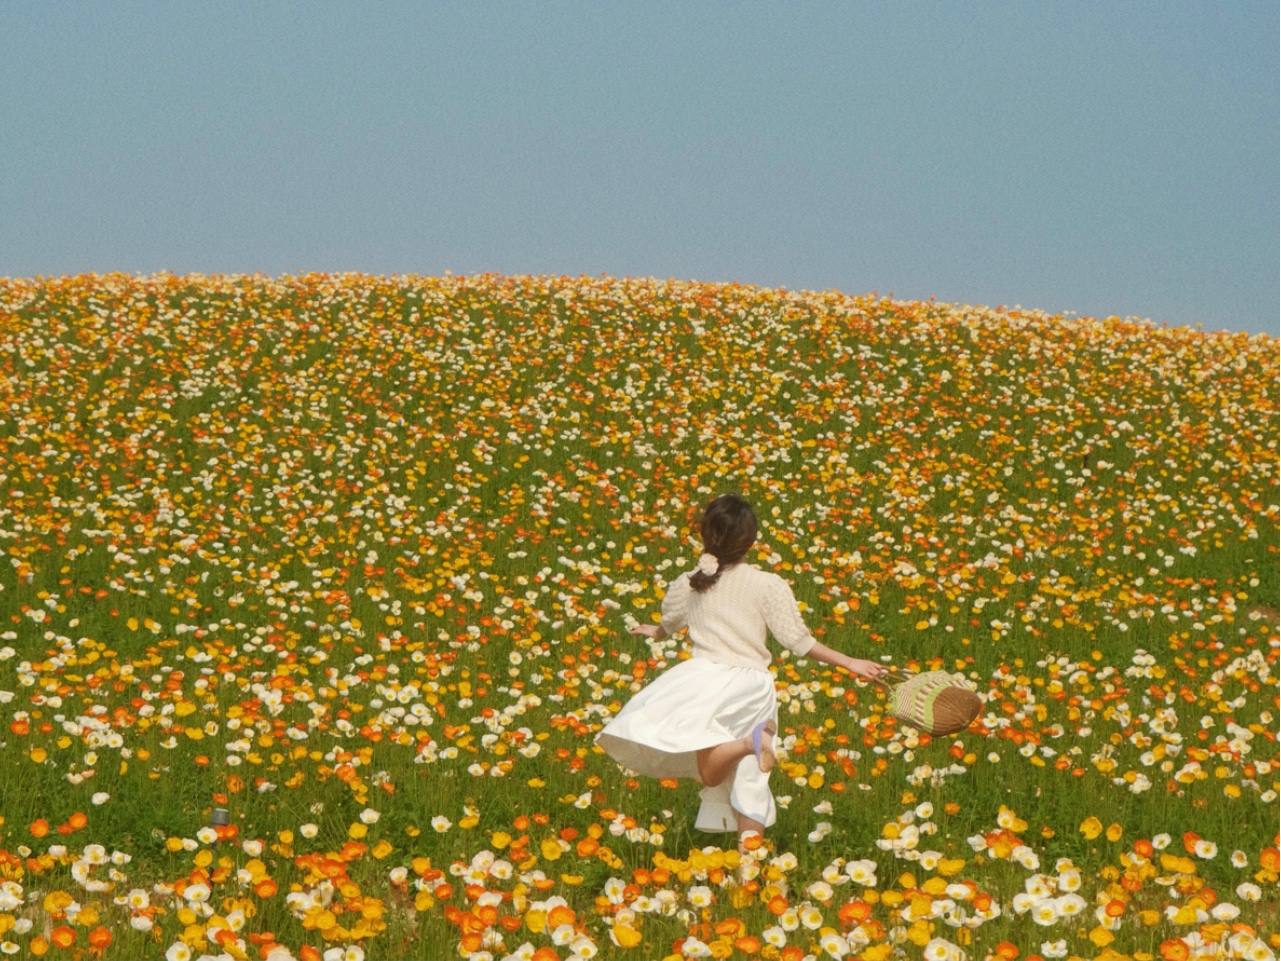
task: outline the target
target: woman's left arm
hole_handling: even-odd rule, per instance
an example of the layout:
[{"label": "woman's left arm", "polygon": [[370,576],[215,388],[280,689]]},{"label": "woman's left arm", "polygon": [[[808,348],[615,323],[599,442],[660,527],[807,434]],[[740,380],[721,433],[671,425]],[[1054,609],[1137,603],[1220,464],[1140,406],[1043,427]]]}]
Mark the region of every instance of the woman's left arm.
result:
[{"label": "woman's left arm", "polygon": [[845,670],[856,675],[872,680],[878,679],[886,670],[885,666],[869,660],[854,658],[834,650],[821,643],[816,641],[812,647],[801,656],[815,659],[819,661]]}]

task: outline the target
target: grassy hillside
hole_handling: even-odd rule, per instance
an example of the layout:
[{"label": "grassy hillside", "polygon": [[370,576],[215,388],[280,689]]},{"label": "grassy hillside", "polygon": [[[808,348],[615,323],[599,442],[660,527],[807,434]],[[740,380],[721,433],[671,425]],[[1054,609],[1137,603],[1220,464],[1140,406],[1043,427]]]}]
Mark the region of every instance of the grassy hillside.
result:
[{"label": "grassy hillside", "polygon": [[[952,956],[1173,955],[1215,942],[1237,957],[1277,948],[1278,341],[1007,310],[690,283],[541,277],[395,278],[314,275],[295,278],[119,276],[0,281],[0,704],[5,714],[0,839],[14,896],[0,927],[21,954],[323,956],[656,957]],[[691,526],[703,501],[725,490],[748,495],[763,522],[756,563],[788,578],[819,638],[856,655],[963,672],[983,691],[987,713],[962,737],[931,741],[886,717],[884,695],[814,662],[776,658],[783,760],[773,782],[785,805],[747,885],[739,885],[733,839],[692,831],[696,787],[635,780],[593,747],[591,736],[644,682],[681,655],[679,638],[651,645],[624,632],[631,620],[655,620],[666,583],[698,557]],[[228,809],[231,826],[209,827],[213,808]]]}]

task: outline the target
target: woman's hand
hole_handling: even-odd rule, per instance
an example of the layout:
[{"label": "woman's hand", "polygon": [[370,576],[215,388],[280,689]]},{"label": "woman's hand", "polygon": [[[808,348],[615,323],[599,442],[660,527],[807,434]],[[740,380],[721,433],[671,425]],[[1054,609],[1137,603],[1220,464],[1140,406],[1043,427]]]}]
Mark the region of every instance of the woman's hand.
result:
[{"label": "woman's hand", "polygon": [[850,658],[846,668],[852,673],[870,680],[878,680],[886,670],[886,666],[869,660]]},{"label": "woman's hand", "polygon": [[647,624],[636,624],[628,629],[628,633],[634,635],[641,635],[655,639],[666,636],[661,625]]}]

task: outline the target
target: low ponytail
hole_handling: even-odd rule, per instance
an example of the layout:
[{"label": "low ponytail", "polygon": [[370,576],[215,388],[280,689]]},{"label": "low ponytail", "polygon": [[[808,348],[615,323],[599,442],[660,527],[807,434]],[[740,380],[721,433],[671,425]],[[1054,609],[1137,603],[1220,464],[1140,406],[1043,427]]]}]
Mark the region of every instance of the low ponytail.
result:
[{"label": "low ponytail", "polygon": [[696,593],[703,593],[716,583],[719,579],[721,568],[721,563],[715,556],[709,553],[705,553],[700,556],[697,568],[690,577],[690,586]]},{"label": "low ponytail", "polygon": [[732,494],[717,497],[707,505],[700,523],[700,530],[705,550],[699,560],[697,570],[690,576],[689,585],[697,593],[704,593],[717,583],[722,572],[740,561],[755,542],[757,533],[757,520],[751,505],[741,497]]}]

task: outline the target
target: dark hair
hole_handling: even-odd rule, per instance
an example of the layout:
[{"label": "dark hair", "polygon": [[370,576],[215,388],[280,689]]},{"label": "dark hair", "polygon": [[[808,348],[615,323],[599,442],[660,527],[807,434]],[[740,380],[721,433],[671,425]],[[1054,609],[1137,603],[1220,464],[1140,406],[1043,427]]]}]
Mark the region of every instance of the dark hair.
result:
[{"label": "dark hair", "polygon": [[703,593],[717,582],[722,571],[740,561],[757,540],[757,520],[751,505],[739,495],[727,494],[713,499],[705,508],[700,523],[700,529],[704,552],[713,555],[718,560],[718,570],[712,575],[699,569],[690,576],[690,586],[696,592]]}]

